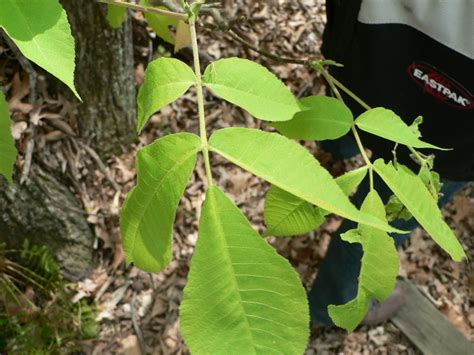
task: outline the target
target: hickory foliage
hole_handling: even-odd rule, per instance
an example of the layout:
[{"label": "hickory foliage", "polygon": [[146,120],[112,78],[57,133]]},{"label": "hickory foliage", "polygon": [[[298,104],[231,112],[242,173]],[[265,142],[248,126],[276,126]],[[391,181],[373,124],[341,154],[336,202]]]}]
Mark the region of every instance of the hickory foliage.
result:
[{"label": "hickory foliage", "polygon": [[[432,159],[414,150],[426,148],[441,149],[421,140],[417,127],[419,120],[409,127],[393,111],[380,107],[370,109],[355,119],[342,100],[333,97],[311,96],[297,100],[288,87],[266,68],[254,62],[239,58],[223,58],[212,63],[201,73],[195,27],[202,3],[182,1],[184,20],[145,11],[146,18],[158,35],[168,42],[175,41],[168,28],[183,20],[189,24],[194,56],[194,69],[174,58],[158,58],[148,65],[144,83],[138,93],[138,133],[145,127],[150,116],[183,95],[191,87],[196,87],[201,135],[185,132],[168,135],[140,150],[136,158],[137,184],[128,195],[121,211],[120,225],[127,261],[148,272],[161,272],[172,260],[173,226],[177,208],[200,153],[205,161],[208,183],[206,196],[199,223],[199,235],[180,309],[183,336],[193,354],[263,354],[272,353],[299,354],[304,352],[309,334],[309,313],[305,290],[292,266],[282,257],[254,230],[245,216],[228,196],[212,180],[210,161],[213,155],[218,155],[271,183],[265,205],[266,236],[285,237],[310,232],[322,224],[328,214],[333,213],[357,222],[359,227],[340,236],[349,243],[361,243],[364,250],[357,297],[345,305],[330,305],[329,313],[338,326],[352,331],[365,316],[372,298],[383,300],[391,294],[399,269],[399,262],[394,243],[386,232],[402,232],[389,225],[386,209],[377,192],[372,187],[360,211],[351,203],[348,197],[363,180],[378,174],[394,193],[394,201],[420,222],[440,247],[458,261],[465,257],[462,247],[444,220],[437,206],[439,184],[432,183],[437,176],[432,170]],[[74,45],[66,15],[57,0],[4,0],[0,5],[0,24],[25,56],[63,81],[78,95],[74,87]],[[408,146],[419,160],[421,171],[415,172],[394,161],[378,160],[372,163],[361,149],[366,165],[334,179],[305,148],[294,140],[316,140],[337,139],[352,131],[362,147],[357,133],[359,129],[399,144]],[[206,133],[203,89],[243,109],[281,133],[232,126],[213,132],[209,140]],[[9,127],[8,107],[2,94],[0,98],[0,173],[11,180],[16,151]],[[108,19],[111,25],[118,28],[127,14],[127,3],[102,0],[109,3]],[[314,68],[321,71],[332,87],[338,84],[323,67],[331,61],[313,63]],[[141,5],[150,6],[150,1],[142,0]]]}]

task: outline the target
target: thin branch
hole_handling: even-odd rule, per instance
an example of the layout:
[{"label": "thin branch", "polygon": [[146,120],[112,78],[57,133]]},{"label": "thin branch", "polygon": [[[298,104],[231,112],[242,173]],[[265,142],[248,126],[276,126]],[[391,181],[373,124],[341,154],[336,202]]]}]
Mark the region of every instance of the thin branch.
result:
[{"label": "thin branch", "polygon": [[147,352],[146,345],[141,328],[140,327],[138,318],[135,310],[136,304],[137,293],[134,291],[132,296],[131,313],[133,327],[137,337],[139,344],[140,349],[142,354],[146,354]]},{"label": "thin branch", "polygon": [[102,160],[95,150],[86,144],[83,143],[79,141],[79,144],[86,152],[96,163],[101,171],[114,189],[116,191],[120,191],[121,189],[120,187],[114,179],[111,174],[109,170],[103,162]]},{"label": "thin branch", "polygon": [[330,74],[328,72],[329,77],[331,78],[332,82],[342,90],[349,96],[362,106],[364,109],[369,110],[372,108],[364,101],[349,89]]},{"label": "thin branch", "polygon": [[308,65],[311,61],[306,59],[302,59],[283,57],[278,56],[271,53],[260,48],[245,40],[240,36],[236,33],[236,29],[230,29],[227,33],[232,39],[240,43],[246,47],[270,59],[280,63],[286,63],[286,64],[290,63],[295,64]]},{"label": "thin branch", "polygon": [[354,136],[360,152],[366,164],[369,168],[369,172],[370,190],[373,190],[374,188],[373,167],[373,166],[365,151],[365,149],[360,138],[360,137],[354,124],[351,127]]},{"label": "thin branch", "polygon": [[188,16],[185,14],[157,8],[151,7],[147,7],[122,1],[116,0],[97,0],[97,2],[112,5],[128,8],[135,10],[162,15],[173,18],[176,18],[182,20],[187,20]]}]

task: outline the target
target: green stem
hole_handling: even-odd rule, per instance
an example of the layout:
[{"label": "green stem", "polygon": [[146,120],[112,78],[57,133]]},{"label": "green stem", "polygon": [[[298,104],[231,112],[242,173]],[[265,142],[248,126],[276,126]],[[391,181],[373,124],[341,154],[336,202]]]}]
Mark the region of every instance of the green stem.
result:
[{"label": "green stem", "polygon": [[334,83],[334,79],[325,69],[320,63],[314,61],[313,65],[315,69],[319,71],[326,81],[337,98],[342,102],[344,102],[342,96],[337,88]]},{"label": "green stem", "polygon": [[116,6],[123,7],[144,12],[162,15],[173,18],[179,19],[184,21],[188,19],[188,16],[185,14],[157,8],[152,7],[148,7],[135,4],[117,0],[97,0],[97,2]]},{"label": "green stem", "polygon": [[421,156],[413,147],[409,146],[407,146],[410,151],[415,157],[419,162],[421,166],[425,166],[426,165],[426,161]]},{"label": "green stem", "polygon": [[[433,169],[431,165],[427,163],[427,159],[422,157],[423,156],[412,147],[411,146],[407,146],[411,153],[413,154],[420,164],[422,168],[426,168],[430,170]],[[435,198],[438,194],[438,190],[437,192],[435,186],[433,179],[432,178],[431,172],[428,176],[429,182],[429,188]]]},{"label": "green stem", "polygon": [[369,170],[370,190],[373,190],[374,186],[373,170],[373,166],[365,151],[365,149],[362,144],[360,137],[354,124],[351,127],[354,136],[361,154],[366,164],[369,168]]},{"label": "green stem", "polygon": [[326,71],[324,70],[325,71],[327,76],[329,77],[333,84],[338,87],[363,107],[364,109],[369,110],[372,108],[360,98],[343,84]]},{"label": "green stem", "polygon": [[190,17],[189,24],[191,37],[194,67],[196,78],[196,86],[198,106],[199,122],[202,153],[204,158],[205,168],[209,186],[213,186],[212,174],[210,162],[206,126],[204,104],[204,97],[203,93],[202,80],[199,56],[195,23],[195,19]]},{"label": "green stem", "polygon": [[[338,83],[344,91],[351,91],[337,81],[333,76],[329,74],[321,64],[314,62],[313,64],[314,68],[318,70],[323,76],[338,99],[342,102],[344,101],[335,84]],[[373,182],[373,167],[371,162],[367,155],[364,147],[361,140],[356,128],[354,124],[352,124],[351,129],[356,141],[360,152],[365,162],[369,169],[370,190],[373,190],[374,183]],[[350,93],[355,96],[352,92]],[[364,103],[365,106],[369,107]]]}]

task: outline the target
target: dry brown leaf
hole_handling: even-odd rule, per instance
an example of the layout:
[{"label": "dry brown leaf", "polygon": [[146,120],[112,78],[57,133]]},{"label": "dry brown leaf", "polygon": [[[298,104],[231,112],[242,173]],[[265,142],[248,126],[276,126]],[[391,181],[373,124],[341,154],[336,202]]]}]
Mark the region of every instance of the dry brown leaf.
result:
[{"label": "dry brown leaf", "polygon": [[120,340],[121,348],[118,352],[118,353],[126,355],[140,355],[142,354],[137,336],[132,334]]}]

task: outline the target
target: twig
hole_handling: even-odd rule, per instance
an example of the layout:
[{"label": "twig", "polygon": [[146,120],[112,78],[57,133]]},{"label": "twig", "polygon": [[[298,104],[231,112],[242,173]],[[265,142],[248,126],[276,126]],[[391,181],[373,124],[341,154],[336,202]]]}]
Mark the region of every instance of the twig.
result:
[{"label": "twig", "polygon": [[168,17],[175,18],[182,20],[187,20],[189,16],[185,14],[162,9],[152,7],[148,7],[122,1],[116,0],[97,0],[97,2],[112,5],[128,8],[144,12],[153,13],[166,16]]},{"label": "twig", "polygon": [[277,62],[286,64],[291,63],[296,64],[309,65],[312,60],[283,57],[278,56],[271,53],[260,48],[245,40],[240,36],[236,33],[237,29],[230,29],[227,33],[232,39],[240,43],[246,47],[264,56]]},{"label": "twig", "polygon": [[28,179],[29,174],[31,167],[32,158],[34,150],[35,144],[35,139],[34,139],[36,131],[36,125],[32,124],[31,132],[32,132],[31,136],[26,145],[26,151],[24,161],[24,163],[21,175],[20,182],[21,185],[25,183]]},{"label": "twig", "polygon": [[87,152],[96,163],[100,169],[112,186],[116,191],[120,191],[121,189],[120,187],[115,181],[111,175],[109,171],[97,153],[89,146],[79,141],[79,145]]},{"label": "twig", "polygon": [[146,354],[146,347],[144,339],[143,334],[138,323],[138,321],[135,310],[136,300],[136,292],[133,292],[131,308],[131,314],[133,326],[139,342],[140,349],[142,353],[142,354]]},{"label": "twig", "polygon": [[16,58],[21,66],[28,74],[30,87],[29,96],[29,103],[34,105],[36,101],[36,92],[37,78],[37,74],[33,66],[23,55],[16,45],[3,30],[0,29],[0,32],[5,40],[8,46],[14,54]]}]

